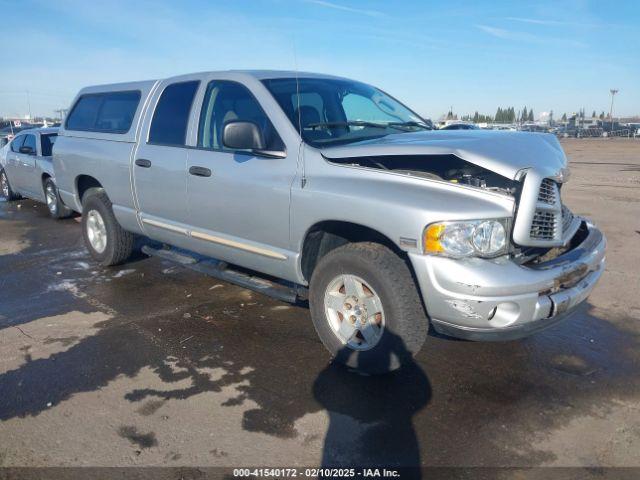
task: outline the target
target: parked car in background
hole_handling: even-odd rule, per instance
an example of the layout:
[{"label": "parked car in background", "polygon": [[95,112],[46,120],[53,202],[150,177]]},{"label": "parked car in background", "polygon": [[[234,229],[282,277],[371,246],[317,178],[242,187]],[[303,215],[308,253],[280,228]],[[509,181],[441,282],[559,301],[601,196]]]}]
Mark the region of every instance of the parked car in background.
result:
[{"label": "parked car in background", "polygon": [[444,126],[439,129],[442,130],[475,130],[480,128],[474,124],[470,123],[464,123],[460,122],[462,123],[452,123]]},{"label": "parked car in background", "polygon": [[0,194],[7,200],[15,200],[22,196],[46,203],[50,214],[54,218],[64,218],[72,214],[72,211],[63,204],[58,194],[52,162],[52,149],[57,137],[58,128],[43,128],[20,131],[9,144],[4,147],[0,159]]},{"label": "parked car in background", "polygon": [[37,125],[33,125],[26,123],[22,123],[18,126],[14,126],[13,124],[0,128],[0,136],[10,136],[11,138],[20,132],[24,130],[33,129],[38,127]]},{"label": "parked car in background", "polygon": [[343,78],[298,72],[201,72],[163,80],[88,87],[79,92],[63,125],[54,152],[54,164],[63,202],[82,214],[82,233],[91,256],[104,266],[124,263],[132,252],[136,234],[179,248],[175,250],[147,248],[143,251],[275,296],[276,287],[288,285],[287,295],[278,290],[278,298],[308,298],[313,323],[324,345],[340,361],[367,372],[384,372],[398,367],[421,348],[431,323],[438,332],[472,340],[508,340],[528,335],[561,321],[587,298],[604,270],[605,237],[590,221],[571,213],[561,200],[561,185],[568,179],[567,160],[556,138],[546,134],[468,130],[455,133],[435,131],[416,113],[373,86]]}]

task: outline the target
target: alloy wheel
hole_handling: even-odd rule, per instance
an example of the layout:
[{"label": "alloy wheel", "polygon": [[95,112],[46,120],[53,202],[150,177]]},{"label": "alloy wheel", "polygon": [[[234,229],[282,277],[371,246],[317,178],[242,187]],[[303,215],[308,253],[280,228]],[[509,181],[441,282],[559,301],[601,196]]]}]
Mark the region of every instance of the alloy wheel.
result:
[{"label": "alloy wheel", "polygon": [[355,350],[367,350],[376,346],[382,337],[385,326],[385,318],[381,299],[371,286],[366,283],[362,278],[349,274],[340,274],[329,283],[325,292],[324,301],[325,316],[332,330],[342,343]]},{"label": "alloy wheel", "polygon": [[49,210],[52,215],[56,215],[57,211],[57,195],[54,184],[48,181],[45,188],[45,193],[47,206]]},{"label": "alloy wheel", "polygon": [[10,198],[9,197],[9,187],[8,180],[6,176],[6,173],[4,171],[0,173],[0,186],[2,193],[3,197],[6,199]]},{"label": "alloy wheel", "polygon": [[102,215],[96,210],[90,210],[87,214],[86,226],[88,239],[93,249],[98,253],[102,253],[105,251],[107,244],[107,233],[105,224]]}]

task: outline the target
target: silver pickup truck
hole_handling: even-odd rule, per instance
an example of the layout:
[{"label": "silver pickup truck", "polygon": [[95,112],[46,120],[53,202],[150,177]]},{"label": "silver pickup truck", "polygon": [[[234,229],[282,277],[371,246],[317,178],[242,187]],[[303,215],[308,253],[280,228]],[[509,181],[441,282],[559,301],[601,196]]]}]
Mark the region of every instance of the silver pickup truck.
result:
[{"label": "silver pickup truck", "polygon": [[561,189],[569,174],[565,155],[555,137],[544,134],[471,130],[435,131],[420,116],[383,91],[366,84],[342,78],[307,73],[263,71],[228,71],[191,74],[162,80],[87,87],[78,93],[54,149],[54,167],[62,202],[82,214],[83,235],[92,257],[105,266],[124,262],[133,251],[135,235],[148,237],[173,248],[147,248],[146,252],[172,258],[194,268],[287,300],[308,297],[312,320],[324,345],[342,362],[368,372],[384,372],[398,367],[423,345],[430,323],[437,332],[472,340],[507,340],[523,337],[558,322],[585,300],[604,270],[605,238],[592,223],[571,213],[561,200]]}]

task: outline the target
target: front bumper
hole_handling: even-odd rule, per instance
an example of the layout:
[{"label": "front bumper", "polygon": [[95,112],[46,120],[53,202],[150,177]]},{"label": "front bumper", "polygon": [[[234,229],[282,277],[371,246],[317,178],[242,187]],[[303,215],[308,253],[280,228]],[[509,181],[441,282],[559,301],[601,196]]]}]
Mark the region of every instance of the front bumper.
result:
[{"label": "front bumper", "polygon": [[526,336],[555,324],[572,313],[578,305],[586,299],[598,281],[604,269],[606,240],[603,234],[593,225],[584,220],[577,235],[581,235],[581,241],[570,250],[550,261],[530,266],[521,266],[507,258],[491,259],[472,258],[459,260],[429,255],[409,254],[411,259],[427,310],[436,331],[457,337],[472,340],[510,340]]}]

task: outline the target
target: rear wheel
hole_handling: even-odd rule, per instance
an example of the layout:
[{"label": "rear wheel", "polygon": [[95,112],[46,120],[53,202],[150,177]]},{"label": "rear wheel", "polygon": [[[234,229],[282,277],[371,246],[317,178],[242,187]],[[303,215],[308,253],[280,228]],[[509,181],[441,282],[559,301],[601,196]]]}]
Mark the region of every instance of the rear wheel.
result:
[{"label": "rear wheel", "polygon": [[68,218],[72,213],[70,209],[64,205],[60,198],[57,187],[51,178],[46,178],[43,185],[47,207],[52,218],[57,219]]},{"label": "rear wheel", "polygon": [[116,265],[125,262],[130,256],[134,247],[135,235],[122,229],[113,213],[111,202],[102,188],[92,188],[83,197],[82,227],[85,244],[94,259],[104,266]]},{"label": "rear wheel", "polygon": [[314,271],[310,284],[310,309],[315,328],[325,346],[339,362],[367,373],[385,373],[412,361],[412,356],[419,351],[427,336],[428,322],[419,294],[409,268],[403,259],[387,247],[380,244],[366,242],[347,244],[333,250],[321,259]]},{"label": "rear wheel", "polygon": [[0,194],[5,200],[10,201],[15,200],[20,198],[11,188],[6,172],[5,172],[3,168],[0,172]]}]

